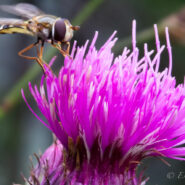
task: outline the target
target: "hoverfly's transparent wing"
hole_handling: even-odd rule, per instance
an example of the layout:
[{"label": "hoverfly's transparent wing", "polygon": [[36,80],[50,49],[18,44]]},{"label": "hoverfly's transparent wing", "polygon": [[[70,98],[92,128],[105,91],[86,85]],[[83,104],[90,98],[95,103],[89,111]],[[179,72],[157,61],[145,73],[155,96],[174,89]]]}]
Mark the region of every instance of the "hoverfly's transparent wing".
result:
[{"label": "hoverfly's transparent wing", "polygon": [[11,14],[14,14],[22,17],[28,19],[32,18],[32,17],[44,14],[40,9],[35,6],[31,4],[25,3],[18,3],[20,4],[12,5],[0,5],[0,9]]},{"label": "hoverfly's transparent wing", "polygon": [[4,18],[0,18],[0,34],[5,34],[20,33],[24,34],[33,35],[33,33],[26,29],[26,27],[24,23],[24,20],[20,19]]},{"label": "hoverfly's transparent wing", "polygon": [[0,23],[1,27],[3,25],[23,25],[24,24],[24,20],[20,19],[8,18],[0,18]]}]

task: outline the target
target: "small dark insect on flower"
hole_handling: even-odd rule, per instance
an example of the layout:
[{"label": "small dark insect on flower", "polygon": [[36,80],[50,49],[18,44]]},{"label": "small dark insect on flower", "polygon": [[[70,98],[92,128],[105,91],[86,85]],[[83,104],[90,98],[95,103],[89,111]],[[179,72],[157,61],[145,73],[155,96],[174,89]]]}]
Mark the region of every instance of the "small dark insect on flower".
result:
[{"label": "small dark insect on flower", "polygon": [[[45,42],[51,43],[51,45],[59,50],[64,57],[69,55],[70,44],[69,42],[73,36],[73,30],[79,30],[79,26],[72,26],[69,20],[63,18],[50,15],[44,13],[39,9],[35,6],[30,4],[24,3],[20,3],[15,5],[0,5],[0,9],[9,13],[17,15],[22,17],[22,19],[0,18],[0,34],[7,34],[18,33],[25,34],[37,37],[37,41],[22,50],[18,54],[22,57],[31,60],[36,60],[43,70],[44,70],[43,64],[44,62],[42,58],[44,45]],[[24,55],[24,53],[34,47],[35,45],[37,49],[37,57],[33,57]],[[39,47],[40,44],[40,49]]]}]

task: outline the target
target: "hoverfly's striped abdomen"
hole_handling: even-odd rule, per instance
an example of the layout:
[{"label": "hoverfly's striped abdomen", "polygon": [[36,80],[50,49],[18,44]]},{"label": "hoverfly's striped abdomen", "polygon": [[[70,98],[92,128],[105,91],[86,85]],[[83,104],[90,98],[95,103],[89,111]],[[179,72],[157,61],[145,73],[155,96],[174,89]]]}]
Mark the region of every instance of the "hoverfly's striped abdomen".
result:
[{"label": "hoverfly's striped abdomen", "polygon": [[10,25],[2,25],[0,28],[1,29],[6,29],[10,28]]},{"label": "hoverfly's striped abdomen", "polygon": [[0,28],[0,34],[8,34],[21,33],[25,33],[25,31],[24,27],[19,26],[17,25],[18,26],[14,25],[1,25]]}]

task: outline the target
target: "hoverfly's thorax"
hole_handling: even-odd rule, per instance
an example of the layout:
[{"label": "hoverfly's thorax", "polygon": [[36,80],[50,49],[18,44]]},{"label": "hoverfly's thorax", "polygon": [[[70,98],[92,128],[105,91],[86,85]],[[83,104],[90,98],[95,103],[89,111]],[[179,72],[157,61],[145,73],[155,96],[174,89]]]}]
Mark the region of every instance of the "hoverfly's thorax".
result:
[{"label": "hoverfly's thorax", "polygon": [[46,19],[46,18],[42,16],[42,19],[40,18],[41,16],[38,18],[39,17],[34,17],[34,18],[27,21],[26,20],[27,29],[33,33],[35,35],[37,35],[37,37],[43,40],[44,41],[45,41],[51,38],[51,28],[52,28],[50,23],[46,22],[43,22],[44,18]]},{"label": "hoverfly's thorax", "polygon": [[51,35],[51,28],[48,26],[44,26],[41,24],[39,25],[38,23],[37,28],[37,33],[38,37],[45,41],[49,39],[50,39]]},{"label": "hoverfly's thorax", "polygon": [[30,20],[26,21],[25,21],[27,29],[32,32],[35,33],[37,32],[37,25],[34,21]]}]

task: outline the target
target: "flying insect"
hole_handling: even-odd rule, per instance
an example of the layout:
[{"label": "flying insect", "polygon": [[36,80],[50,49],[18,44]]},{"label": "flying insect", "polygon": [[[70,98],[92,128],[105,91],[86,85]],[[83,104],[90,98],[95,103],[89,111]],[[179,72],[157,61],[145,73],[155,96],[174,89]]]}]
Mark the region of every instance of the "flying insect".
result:
[{"label": "flying insect", "polygon": [[[58,17],[52,15],[46,14],[34,5],[26,3],[21,3],[14,5],[0,5],[0,9],[4,11],[21,17],[21,19],[7,18],[0,18],[0,34],[10,34],[17,33],[24,34],[37,37],[37,41],[23,49],[17,54],[26,59],[32,60],[36,60],[37,62],[42,68],[44,71],[44,65],[43,67],[44,62],[42,58],[43,56],[44,43],[48,42],[54,47],[58,49],[63,56],[69,56],[70,45],[70,41],[73,36],[73,31],[79,30],[79,26],[72,26],[69,20],[64,18]],[[36,47],[37,51],[37,57],[29,56],[23,54],[34,47]]]}]

